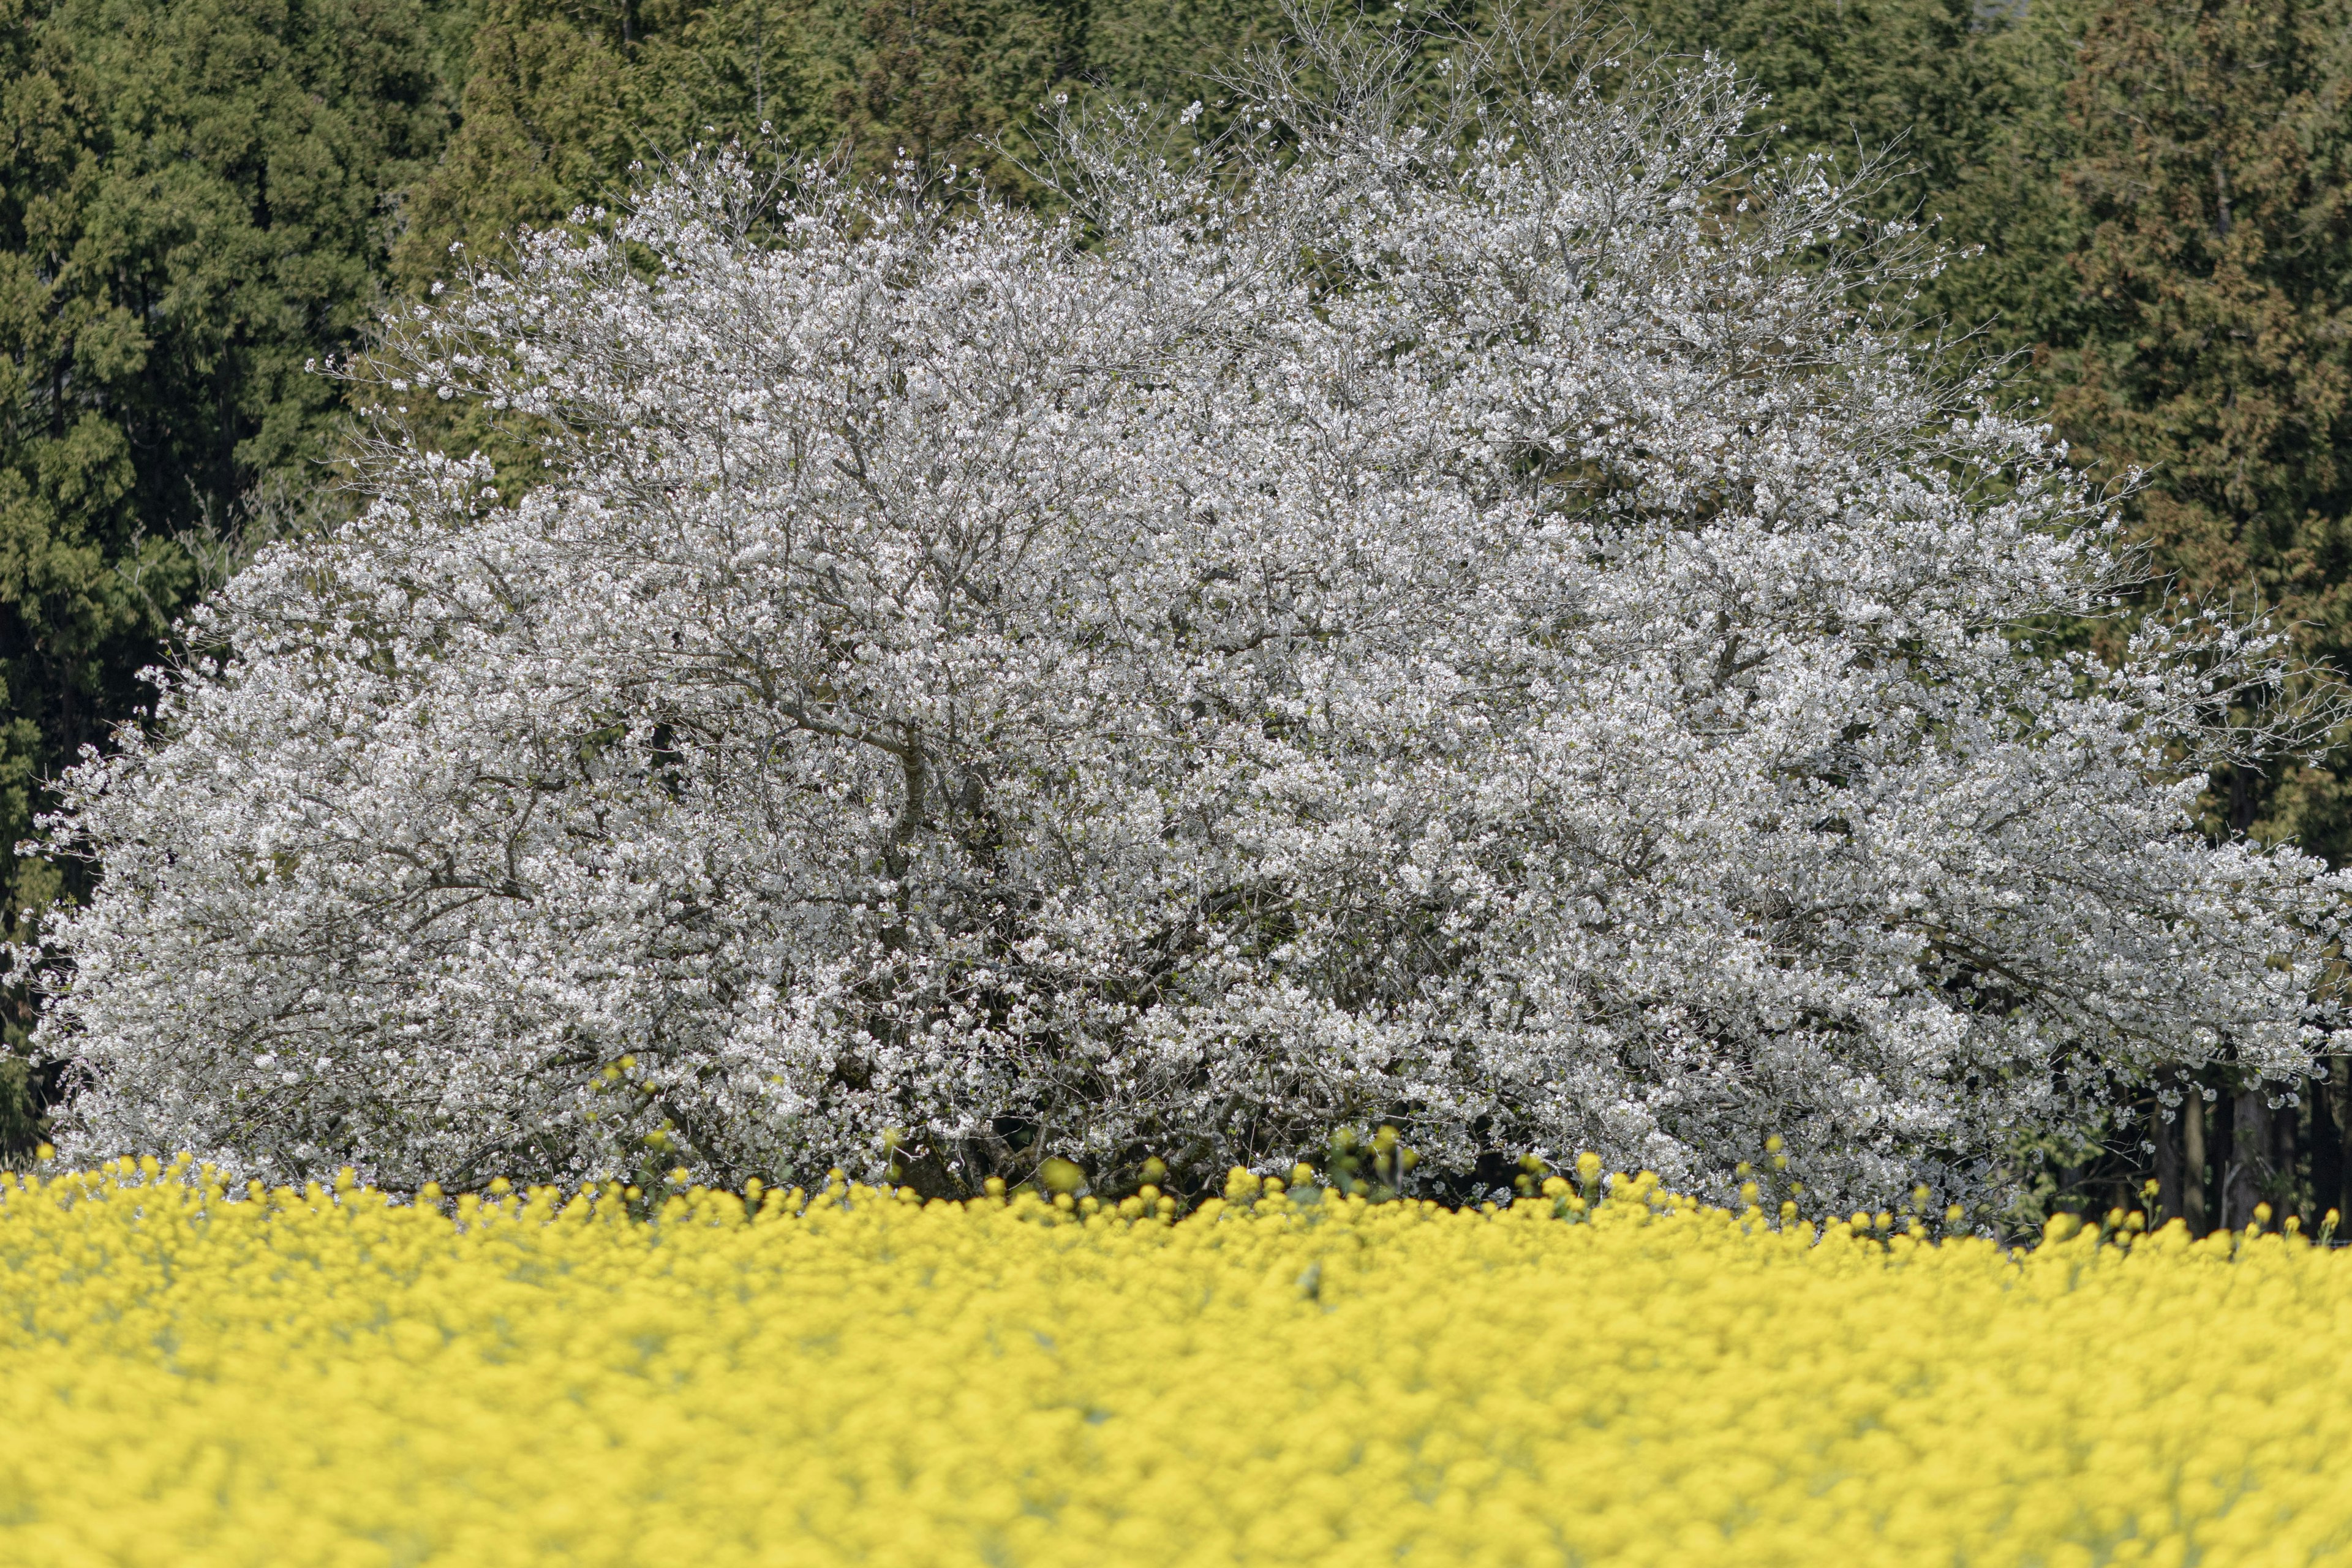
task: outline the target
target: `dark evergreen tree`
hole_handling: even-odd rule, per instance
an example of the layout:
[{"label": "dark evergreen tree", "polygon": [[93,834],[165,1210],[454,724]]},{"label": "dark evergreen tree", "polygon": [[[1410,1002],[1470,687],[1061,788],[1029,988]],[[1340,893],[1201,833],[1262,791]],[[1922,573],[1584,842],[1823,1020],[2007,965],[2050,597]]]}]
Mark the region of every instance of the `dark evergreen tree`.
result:
[{"label": "dark evergreen tree", "polygon": [[[2068,99],[2081,149],[2066,177],[2090,226],[2072,262],[2079,280],[2078,334],[2063,364],[2057,414],[2062,427],[2111,465],[2142,467],[2151,479],[2136,509],[2159,564],[2187,591],[2273,606],[2293,624],[2314,661],[2341,673],[2352,658],[2352,4],[2323,0],[2117,0],[2095,20]],[[2352,848],[2352,752],[2326,766],[2239,775],[2216,803],[2217,828],[2287,837],[2340,861]]]},{"label": "dark evergreen tree", "polygon": [[[2147,476],[2129,509],[2155,574],[2147,608],[2159,614],[2166,597],[2214,598],[2272,610],[2292,627],[2316,680],[2352,675],[2352,6],[2340,0],[2109,0],[2090,21],[2064,100],[2069,154],[2061,195],[2074,206],[2077,237],[2050,283],[2038,384],[2051,395],[2054,423],[2087,463]],[[2335,1084],[2266,1084],[2221,1069],[2173,1086],[2189,1100],[2168,1116],[2148,1104],[2149,1156],[2134,1132],[2099,1166],[2116,1184],[2153,1168],[2168,1208],[2198,1223],[2243,1226],[2259,1202],[2312,1216],[2343,1201],[2343,1095]],[[2338,751],[2320,764],[2235,769],[2209,797],[2210,831],[2298,841],[2337,863],[2352,853],[2352,751]]]},{"label": "dark evergreen tree", "polygon": [[315,486],[341,403],[335,384],[304,373],[305,361],[354,340],[369,324],[396,209],[388,198],[428,166],[448,128],[431,11],[404,0],[0,0],[0,907],[21,930],[21,910],[75,889],[60,869],[9,852],[31,829],[43,779],[133,711],[172,621],[270,509],[266,497]]}]

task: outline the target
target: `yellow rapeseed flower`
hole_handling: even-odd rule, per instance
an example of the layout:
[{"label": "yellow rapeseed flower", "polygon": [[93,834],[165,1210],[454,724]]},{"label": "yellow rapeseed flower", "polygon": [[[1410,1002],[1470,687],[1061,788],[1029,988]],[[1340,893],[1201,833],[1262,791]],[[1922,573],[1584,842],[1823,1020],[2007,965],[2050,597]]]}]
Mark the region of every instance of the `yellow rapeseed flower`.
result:
[{"label": "yellow rapeseed flower", "polygon": [[1705,1207],[1640,1174],[1612,1177],[1601,1202],[1565,1191],[1483,1214],[1244,1179],[1180,1220],[1167,1194],[1081,1207],[1026,1192],[954,1205],[836,1178],[820,1189],[512,1191],[405,1202],[351,1181],[228,1199],[216,1174],[182,1161],[0,1183],[0,1563],[193,1568],[889,1565],[1580,1564],[2305,1564],[2351,1560],[2352,1374],[2309,1352],[2352,1331],[2352,1257],[2284,1237],[2061,1224],[2022,1253],[1868,1214],[1827,1228]]}]

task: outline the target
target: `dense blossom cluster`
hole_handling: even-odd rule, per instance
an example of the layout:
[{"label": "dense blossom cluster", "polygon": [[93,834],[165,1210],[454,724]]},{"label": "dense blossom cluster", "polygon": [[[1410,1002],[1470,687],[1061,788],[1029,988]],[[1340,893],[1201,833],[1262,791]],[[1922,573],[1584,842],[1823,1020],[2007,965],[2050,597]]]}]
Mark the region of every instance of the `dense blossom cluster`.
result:
[{"label": "dense blossom cluster", "polygon": [[2309,1564],[2352,1553],[2352,1502],[2339,1472],[2352,1407],[2340,1359],[2352,1258],[2280,1237],[2059,1230],[2030,1255],[1976,1240],[1917,1241],[1892,1214],[1814,1228],[1675,1201],[1646,1176],[1483,1215],[1243,1182],[1192,1215],[985,1198],[965,1205],[837,1183],[808,1193],[677,1191],[641,1221],[619,1190],[515,1193],[411,1205],[342,1180],[246,1197],[205,1170],[123,1167],[0,1191],[0,1556],[60,1565],[802,1564]]},{"label": "dense blossom cluster", "polygon": [[2280,738],[2228,725],[2278,680],[2270,641],[2211,618],[2147,631],[2117,666],[2032,646],[2021,626],[2108,608],[2119,581],[2109,514],[2043,440],[1897,329],[1905,269],[1820,174],[1738,165],[1743,100],[1725,70],[1622,71],[1541,92],[1468,64],[1415,89],[1358,46],[1325,40],[1318,96],[1271,67],[1237,138],[1188,162],[1152,156],[1142,121],[1060,143],[1061,220],[703,161],[655,183],[608,232],[564,232],[409,321],[367,373],[386,402],[467,406],[531,456],[513,470],[388,438],[369,514],[331,540],[278,548],[232,584],[202,626],[223,651],[172,680],[153,731],[75,775],[58,841],[98,860],[102,891],[53,928],[69,970],[46,1036],[81,1072],[64,1137],[79,1155],[187,1147],[273,1180],[351,1163],[387,1181],[600,1178],[678,1162],[705,1178],[902,1167],[950,1193],[1059,1154],[1108,1180],[1155,1152],[1191,1173],[1282,1166],[1338,1127],[1400,1123],[1437,1173],[1497,1147],[1593,1148],[1721,1197],[1770,1133],[1819,1200],[1878,1203],[1925,1177],[1943,1198],[1980,1193],[2005,1139],[2090,1113],[2114,1080],[2222,1055],[2286,1085],[2334,1023],[2323,973],[2346,885],[2305,856],[2197,837],[2190,815],[2207,767]]}]

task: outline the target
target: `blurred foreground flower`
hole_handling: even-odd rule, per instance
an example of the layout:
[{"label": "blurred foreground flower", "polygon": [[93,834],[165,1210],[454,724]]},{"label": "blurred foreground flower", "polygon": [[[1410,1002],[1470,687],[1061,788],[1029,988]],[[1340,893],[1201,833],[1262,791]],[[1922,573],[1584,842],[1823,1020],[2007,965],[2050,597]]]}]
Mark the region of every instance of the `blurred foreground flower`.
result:
[{"label": "blurred foreground flower", "polygon": [[61,1565],[985,1564],[1534,1564],[2315,1563],[2352,1552],[2352,1501],[2337,1466],[2352,1437],[2352,1373],[2311,1348],[2340,1342],[2352,1304],[2352,1256],[2280,1237],[2139,1236],[2129,1218],[2007,1255],[1982,1239],[1929,1241],[1917,1216],[1869,1214],[1823,1231],[1690,1205],[1634,1176],[1591,1208],[1556,1176],[1546,1198],[1470,1214],[1244,1181],[1192,1215],[1027,1193],[957,1206],[871,1187],[654,1195],[652,1218],[628,1218],[623,1192],[525,1192],[403,1205],[350,1181],[231,1198],[201,1170],[148,1164],[0,1192],[0,1559]]}]

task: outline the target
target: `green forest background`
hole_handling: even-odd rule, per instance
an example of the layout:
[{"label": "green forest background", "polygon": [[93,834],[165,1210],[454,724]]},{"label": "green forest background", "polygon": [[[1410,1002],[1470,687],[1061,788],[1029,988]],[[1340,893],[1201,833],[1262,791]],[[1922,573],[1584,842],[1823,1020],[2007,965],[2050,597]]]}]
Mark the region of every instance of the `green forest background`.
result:
[{"label": "green forest background", "polygon": [[[856,167],[961,163],[1023,196],[1022,176],[988,148],[1057,92],[1216,102],[1205,72],[1284,30],[1277,0],[0,0],[0,851],[30,835],[47,777],[140,710],[139,669],[168,655],[173,620],[263,542],[334,521],[345,389],[303,366],[362,342],[385,303],[424,293],[453,268],[451,246],[495,261],[512,231],[625,193],[632,163],[772,129],[804,153],[844,149]],[[1882,215],[1916,215],[1967,258],[1934,281],[1924,317],[2014,358],[2011,395],[2035,402],[2086,468],[2150,471],[2130,515],[2166,590],[2281,610],[2315,667],[2346,671],[2352,648],[2352,0],[1632,0],[1623,19],[1660,53],[1726,55],[1769,98],[1753,127],[1781,152],[1856,159],[1892,148]],[[2344,1138],[2352,1085],[2339,1058],[2328,1081],[2284,1104],[2222,1064],[2199,1070],[2186,1116],[2144,1116],[2097,1147],[2022,1150],[2042,1207],[2105,1206],[2158,1180],[2168,1213],[2242,1226],[2258,1200],[2307,1215],[2352,1203]],[[2286,763],[2223,779],[2208,799],[2210,831],[2294,839],[2338,863],[2352,854],[2352,747],[2315,766]],[[8,995],[0,1067],[0,1151],[29,1148],[58,1070],[24,1056],[29,1015],[22,988]],[[0,909],[17,936],[52,900],[80,894],[73,867],[0,852]],[[1480,28],[1485,0],[1379,11],[1380,24]]]}]

